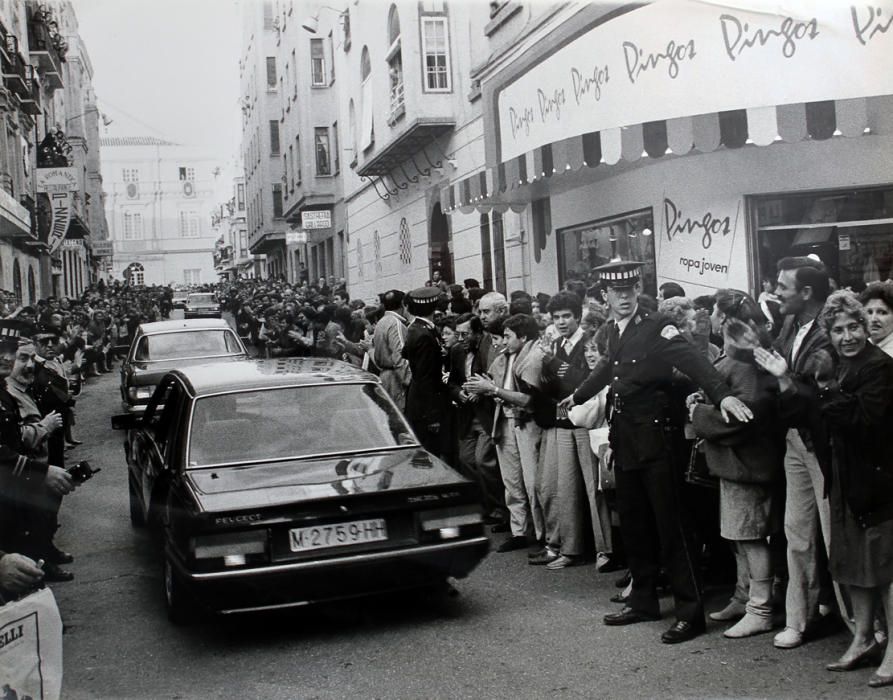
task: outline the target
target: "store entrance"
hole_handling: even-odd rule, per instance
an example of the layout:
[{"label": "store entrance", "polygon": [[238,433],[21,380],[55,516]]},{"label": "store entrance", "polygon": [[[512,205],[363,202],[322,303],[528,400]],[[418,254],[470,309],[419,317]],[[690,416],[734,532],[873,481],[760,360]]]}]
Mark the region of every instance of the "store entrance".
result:
[{"label": "store entrance", "polygon": [[440,271],[442,279],[451,284],[455,282],[453,271],[453,262],[451,246],[451,237],[448,218],[442,212],[441,205],[438,201],[433,207],[429,223],[429,278],[435,270]]},{"label": "store entrance", "polygon": [[828,267],[832,278],[840,288],[849,288],[859,293],[870,282],[887,280],[893,278],[893,187],[885,187],[754,197],[749,201],[757,235],[757,256],[755,288],[759,289],[761,280],[775,281],[777,263],[782,257],[815,255]]}]

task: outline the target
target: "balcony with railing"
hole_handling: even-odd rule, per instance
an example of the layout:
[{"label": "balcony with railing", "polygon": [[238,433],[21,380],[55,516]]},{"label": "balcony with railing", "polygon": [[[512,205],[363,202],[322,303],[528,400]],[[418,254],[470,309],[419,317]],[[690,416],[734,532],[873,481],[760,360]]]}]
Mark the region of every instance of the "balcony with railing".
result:
[{"label": "balcony with railing", "polygon": [[40,92],[40,85],[33,70],[28,71],[32,76],[27,81],[30,86],[30,94],[26,97],[22,98],[21,102],[24,110],[28,113],[34,116],[41,114],[42,112]]},{"label": "balcony with railing", "polygon": [[9,90],[19,97],[20,100],[31,99],[32,86],[26,70],[26,64],[18,53],[10,50],[11,46],[4,51],[0,57],[0,64],[2,64],[2,74],[4,86]]},{"label": "balcony with railing", "polygon": [[29,10],[28,35],[30,56],[37,68],[39,74],[43,76],[46,84],[53,90],[63,87],[62,72],[62,67],[68,47],[64,38],[58,31],[58,27],[51,10],[29,3]]}]

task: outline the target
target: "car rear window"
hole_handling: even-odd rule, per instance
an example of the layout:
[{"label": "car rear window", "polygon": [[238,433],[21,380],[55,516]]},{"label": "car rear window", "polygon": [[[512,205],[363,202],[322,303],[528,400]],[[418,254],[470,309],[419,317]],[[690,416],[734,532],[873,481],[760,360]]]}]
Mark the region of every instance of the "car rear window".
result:
[{"label": "car rear window", "polygon": [[146,336],[141,339],[134,355],[135,361],[159,361],[180,358],[228,355],[243,352],[237,340],[231,331],[224,329],[208,329]]},{"label": "car rear window", "polygon": [[214,305],[216,302],[213,294],[190,294],[188,297],[188,303],[194,305]]},{"label": "car rear window", "polygon": [[311,455],[332,454],[417,444],[402,416],[380,387],[374,384],[333,384],[324,386],[308,386],[261,390],[198,398],[193,411],[187,464],[191,467],[297,458]]}]

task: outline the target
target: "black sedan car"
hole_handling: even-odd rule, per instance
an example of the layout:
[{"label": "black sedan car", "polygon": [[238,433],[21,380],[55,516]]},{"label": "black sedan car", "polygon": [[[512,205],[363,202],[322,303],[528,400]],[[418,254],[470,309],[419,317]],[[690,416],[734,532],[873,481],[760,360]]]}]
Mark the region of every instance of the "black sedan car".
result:
[{"label": "black sedan car", "polygon": [[221,314],[220,305],[214,293],[207,293],[197,292],[188,294],[184,307],[184,318],[188,319],[201,318],[221,318]]},{"label": "black sedan car", "polygon": [[161,381],[142,418],[129,413],[112,418],[113,427],[128,430],[126,446],[132,523],[156,525],[163,534],[164,595],[171,620],[183,621],[197,606],[224,613],[274,609],[371,593],[433,585],[468,575],[488,551],[477,487],[420,446],[407,423],[374,376],[342,362],[318,359],[283,359],[200,365],[170,372]]}]

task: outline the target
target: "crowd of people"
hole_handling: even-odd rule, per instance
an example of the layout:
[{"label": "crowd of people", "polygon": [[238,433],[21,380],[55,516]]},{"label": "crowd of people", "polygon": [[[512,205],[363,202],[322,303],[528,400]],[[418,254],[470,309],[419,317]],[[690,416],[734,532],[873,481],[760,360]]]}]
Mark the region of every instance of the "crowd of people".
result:
[{"label": "crowd of people", "polygon": [[[788,650],[846,623],[854,635],[849,648],[828,670],[847,671],[874,664],[870,686],[893,685],[893,651],[886,647],[885,621],[893,614],[893,457],[886,434],[893,426],[893,281],[875,282],[859,292],[838,289],[821,260],[785,257],[757,299],[734,288],[690,299],[680,284],[664,283],[656,299],[642,292],[641,264],[617,260],[595,269],[596,283],[572,278],[554,295],[486,291],[473,278],[454,285],[436,275],[422,289],[384,291],[375,303],[350,298],[344,280],[322,278],[314,284],[291,284],[281,279],[241,279],[215,287],[241,336],[263,357],[332,357],[374,372],[412,425],[421,443],[479,485],[488,526],[504,536],[497,553],[527,549],[527,562],[551,573],[590,562],[599,573],[619,572],[618,610],[603,621],[616,626],[660,619],[659,593],[672,593],[674,624],[660,636],[664,643],[684,642],[704,632],[708,618],[729,624],[723,635],[735,639],[772,631],[776,613],[785,615],[773,645]],[[110,369],[140,322],[165,319],[171,308],[170,289],[115,285],[92,286],[79,301],[49,299],[31,308],[5,308],[0,369],[6,388],[0,392],[0,465],[5,471],[0,550],[13,553],[0,558],[0,592],[14,592],[38,579],[69,580],[73,574],[61,568],[74,558],[52,545],[59,503],[76,486],[63,468],[79,385]],[[733,596],[722,609],[705,612],[704,583],[735,583]]]},{"label": "crowd of people", "polygon": [[606,625],[625,625],[660,618],[659,591],[666,589],[673,595],[675,622],[661,635],[664,643],[683,642],[705,632],[704,586],[706,582],[736,582],[729,604],[706,615],[728,625],[723,635],[735,639],[772,631],[781,612],[785,623],[773,638],[774,647],[787,650],[846,624],[853,633],[851,646],[828,670],[844,671],[875,664],[872,686],[893,684],[893,652],[885,651],[885,621],[893,601],[893,464],[886,435],[893,421],[893,281],[872,283],[859,294],[837,288],[826,267],[814,257],[781,259],[776,280],[766,280],[758,299],[733,288],[690,299],[676,282],[662,285],[657,298],[642,293],[639,264],[615,261],[596,269],[597,284],[572,278],[555,295],[484,291],[474,279],[452,285],[436,276],[422,289],[384,291],[375,305],[350,298],[343,284],[322,280],[313,285],[258,280],[233,284],[224,292],[242,335],[268,356],[328,355],[372,370],[408,418],[423,445],[479,484],[489,525],[506,535],[497,552],[528,549],[527,562],[551,572],[591,562],[599,572],[626,571],[618,581],[620,610],[605,617]]},{"label": "crowd of people", "polygon": [[88,288],[79,299],[49,297],[31,305],[20,305],[13,294],[0,293],[0,604],[27,592],[43,582],[65,582],[73,580],[74,574],[67,566],[74,562],[74,555],[57,547],[54,538],[59,526],[58,514],[64,498],[90,473],[68,453],[82,443],[75,436],[77,397],[92,384],[90,379],[112,371],[117,360],[125,352],[136,329],[143,322],[162,320],[171,314],[172,289],[161,287],[133,287],[102,282]]}]

